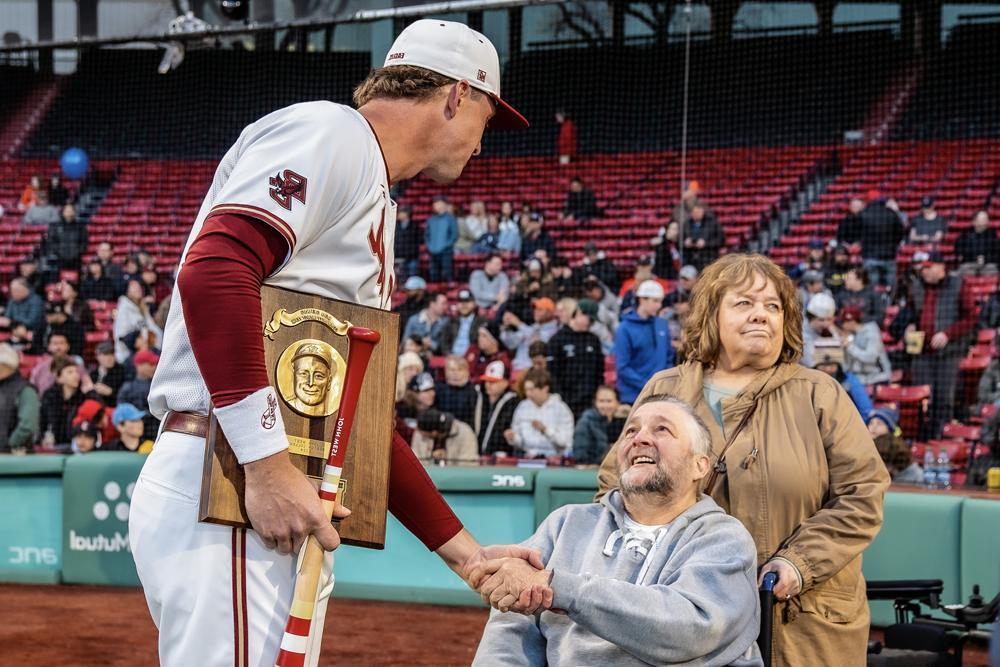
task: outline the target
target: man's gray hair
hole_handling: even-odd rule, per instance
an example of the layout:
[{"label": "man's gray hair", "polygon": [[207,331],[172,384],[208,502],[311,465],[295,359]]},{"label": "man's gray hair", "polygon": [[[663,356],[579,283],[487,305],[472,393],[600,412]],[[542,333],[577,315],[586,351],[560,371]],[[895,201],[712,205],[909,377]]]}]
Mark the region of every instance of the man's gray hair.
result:
[{"label": "man's gray hair", "polygon": [[711,457],[712,453],[711,435],[705,423],[694,411],[691,405],[671,394],[665,393],[648,395],[636,407],[647,404],[661,402],[673,405],[681,409],[688,418],[691,428],[691,439],[690,446],[694,454],[707,456]]}]

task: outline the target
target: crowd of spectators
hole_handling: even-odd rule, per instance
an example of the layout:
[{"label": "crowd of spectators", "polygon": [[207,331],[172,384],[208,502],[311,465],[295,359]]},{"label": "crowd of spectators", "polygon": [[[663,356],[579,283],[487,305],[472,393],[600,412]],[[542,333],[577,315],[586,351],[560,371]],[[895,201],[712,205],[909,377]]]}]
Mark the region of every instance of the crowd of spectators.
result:
[{"label": "crowd of spectators", "polygon": [[[617,437],[625,414],[650,376],[683,360],[682,331],[700,270],[726,250],[722,225],[697,182],[689,183],[670,217],[632,267],[615,266],[598,239],[586,242],[582,258],[571,266],[546,228],[543,216],[528,203],[503,202],[493,211],[478,199],[463,207],[439,194],[427,219],[414,219],[410,206],[399,206],[394,258],[404,297],[396,307],[403,321],[397,389],[399,429],[426,459],[474,465],[484,457],[537,457],[596,464]],[[73,194],[54,177],[46,184],[36,176],[19,199],[24,223],[48,226],[36,252],[21,261],[0,309],[1,363],[0,451],[50,447],[81,451],[108,449],[112,439],[141,450],[157,428],[145,405],[172,287],[146,252],[119,255],[110,243],[99,243],[89,257],[86,225],[78,222]],[[929,415],[918,436],[938,439],[948,421],[973,416],[957,397],[960,364],[981,330],[1000,328],[1000,297],[971,290],[968,278],[997,275],[1000,242],[985,210],[977,212],[958,236],[928,196],[909,217],[894,199],[874,191],[848,200],[834,240],[812,239],[800,264],[786,268],[798,281],[805,318],[803,364],[825,371],[844,385],[864,419],[887,407],[873,403],[874,387],[893,382],[930,385]],[[572,176],[560,218],[582,226],[603,214],[591,189]],[[995,359],[982,377],[976,410],[1000,404],[1000,366]],[[117,405],[143,424],[143,442],[120,438],[114,412]],[[455,254],[478,257],[467,281],[455,282]],[[902,243],[918,249],[910,264],[897,262]],[[96,423],[94,443],[89,449],[76,442]],[[113,318],[97,321],[92,303],[113,311]],[[887,444],[887,465],[902,456]],[[899,436],[898,413],[891,431]],[[877,418],[876,431],[888,422]]]},{"label": "crowd of spectators", "polygon": [[[439,445],[430,449],[427,458],[475,465],[483,457],[538,457],[596,464],[615,440],[623,417],[651,374],[682,361],[681,334],[700,269],[725,251],[723,229],[696,182],[689,184],[671,219],[651,240],[650,248],[626,274],[609,260],[598,242],[588,241],[582,259],[570,267],[544,228],[544,220],[528,206],[508,219],[519,235],[518,249],[468,244],[466,252],[483,252],[481,265],[472,271],[468,283],[455,283],[432,267],[431,283],[445,291],[427,292],[427,281],[411,272],[399,310],[405,322],[401,351],[420,362],[419,374],[400,382],[400,410],[399,429],[412,440],[421,431],[415,399],[421,380],[431,382],[442,369],[463,364],[465,393],[475,409],[464,412],[431,397],[425,406],[471,428],[479,447],[448,445],[448,435],[438,431]],[[913,477],[908,445],[901,439],[898,406],[878,404],[874,390],[882,384],[926,384],[932,388],[927,417],[916,437],[924,440],[941,438],[945,424],[973,416],[957,395],[959,366],[980,330],[1000,327],[1000,297],[979,303],[965,277],[996,274],[1000,243],[985,211],[978,212],[952,248],[945,245],[950,226],[928,197],[911,217],[890,197],[871,192],[849,200],[835,240],[814,239],[800,264],[786,268],[799,282],[803,309],[804,365],[827,372],[844,386],[883,452],[886,464],[906,482]],[[563,215],[582,223],[601,214],[581,180],[573,179]],[[1000,404],[1000,363],[994,360],[982,381],[991,388],[976,406]],[[897,258],[902,244],[914,244],[920,250],[897,276]],[[485,218],[487,230],[493,215],[476,201],[465,218]],[[474,229],[477,223],[455,221],[456,229]],[[453,206],[440,197],[435,206]]]},{"label": "crowd of spectators", "polygon": [[148,412],[149,387],[159,359],[158,352],[169,303],[171,282],[157,271],[153,256],[140,250],[126,256],[122,264],[115,262],[115,248],[108,242],[97,244],[93,257],[86,257],[88,245],[87,228],[77,219],[75,195],[53,176],[46,186],[37,175],[28,183],[16,205],[23,211],[22,225],[46,225],[46,232],[32,254],[23,258],[3,291],[0,312],[0,452],[56,451],[61,452],[122,451],[149,452],[159,424]]}]

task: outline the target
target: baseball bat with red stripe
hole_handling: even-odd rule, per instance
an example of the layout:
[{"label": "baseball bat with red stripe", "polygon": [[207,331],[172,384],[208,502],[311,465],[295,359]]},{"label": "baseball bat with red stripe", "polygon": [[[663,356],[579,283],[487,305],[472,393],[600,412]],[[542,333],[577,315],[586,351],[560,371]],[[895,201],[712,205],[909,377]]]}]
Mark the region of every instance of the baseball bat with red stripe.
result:
[{"label": "baseball bat with red stripe", "polygon": [[[332,517],[354,417],[364,378],[371,355],[380,338],[379,333],[370,329],[351,326],[348,331],[349,348],[341,403],[319,494],[328,521]],[[310,536],[304,546],[305,551],[296,580],[291,608],[276,663],[276,667],[303,667],[324,555],[324,550],[314,536]]]}]

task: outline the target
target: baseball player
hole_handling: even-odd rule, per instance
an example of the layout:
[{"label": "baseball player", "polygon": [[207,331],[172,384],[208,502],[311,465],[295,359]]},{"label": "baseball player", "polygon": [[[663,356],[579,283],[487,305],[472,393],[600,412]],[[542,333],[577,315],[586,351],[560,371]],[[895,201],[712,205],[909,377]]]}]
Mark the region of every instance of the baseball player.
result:
[{"label": "baseball player", "polygon": [[[422,173],[439,182],[452,182],[479,150],[484,127],[526,127],[527,121],[500,97],[498,53],[486,37],[459,23],[423,19],[404,29],[384,61],[355,91],[356,109],[324,101],[297,104],[271,113],[246,128],[222,160],[187,241],[173,294],[160,362],[149,398],[150,410],[164,422],[161,433],[135,487],[130,516],[130,543],[152,616],[160,632],[159,653],[163,666],[274,665],[292,597],[296,550],[311,533],[328,552],[339,546],[339,536],[323,515],[316,490],[289,461],[285,431],[264,366],[260,292],[262,283],[388,309],[394,286],[393,247],[396,205],[389,196],[390,184]],[[515,546],[481,548],[448,507],[405,442],[393,441],[389,508],[404,525],[461,576],[483,559],[504,554],[527,558],[540,567],[536,554]],[[246,509],[253,531],[197,522],[205,432],[210,404],[246,475]],[[333,583],[330,575],[319,594],[306,663],[316,664],[325,605]],[[541,591],[527,605],[540,603]]]}]

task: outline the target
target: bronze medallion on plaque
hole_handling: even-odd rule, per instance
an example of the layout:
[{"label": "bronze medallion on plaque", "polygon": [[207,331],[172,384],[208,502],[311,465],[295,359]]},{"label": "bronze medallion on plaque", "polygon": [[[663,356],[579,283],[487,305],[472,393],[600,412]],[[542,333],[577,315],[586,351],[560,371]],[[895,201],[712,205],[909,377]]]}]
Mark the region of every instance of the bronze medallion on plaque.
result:
[{"label": "bronze medallion on plaque", "polygon": [[[279,395],[278,407],[285,425],[291,461],[319,486],[343,396],[345,374],[350,353],[347,331],[353,325],[378,330],[383,341],[375,346],[358,400],[356,417],[337,499],[352,510],[351,516],[339,523],[338,530],[344,543],[377,548],[384,546],[391,441],[394,424],[394,393],[397,356],[393,342],[399,338],[399,317],[394,313],[352,303],[266,286],[262,290],[263,339],[269,380]],[[200,518],[204,521],[239,526],[248,525],[243,498],[243,473],[214,417],[210,421],[203,480]]]},{"label": "bronze medallion on plaque", "polygon": [[277,378],[277,387],[283,401],[298,414],[309,417],[327,417],[338,411],[346,365],[344,358],[330,345],[317,339],[302,339],[288,346],[279,357],[275,374]]}]

